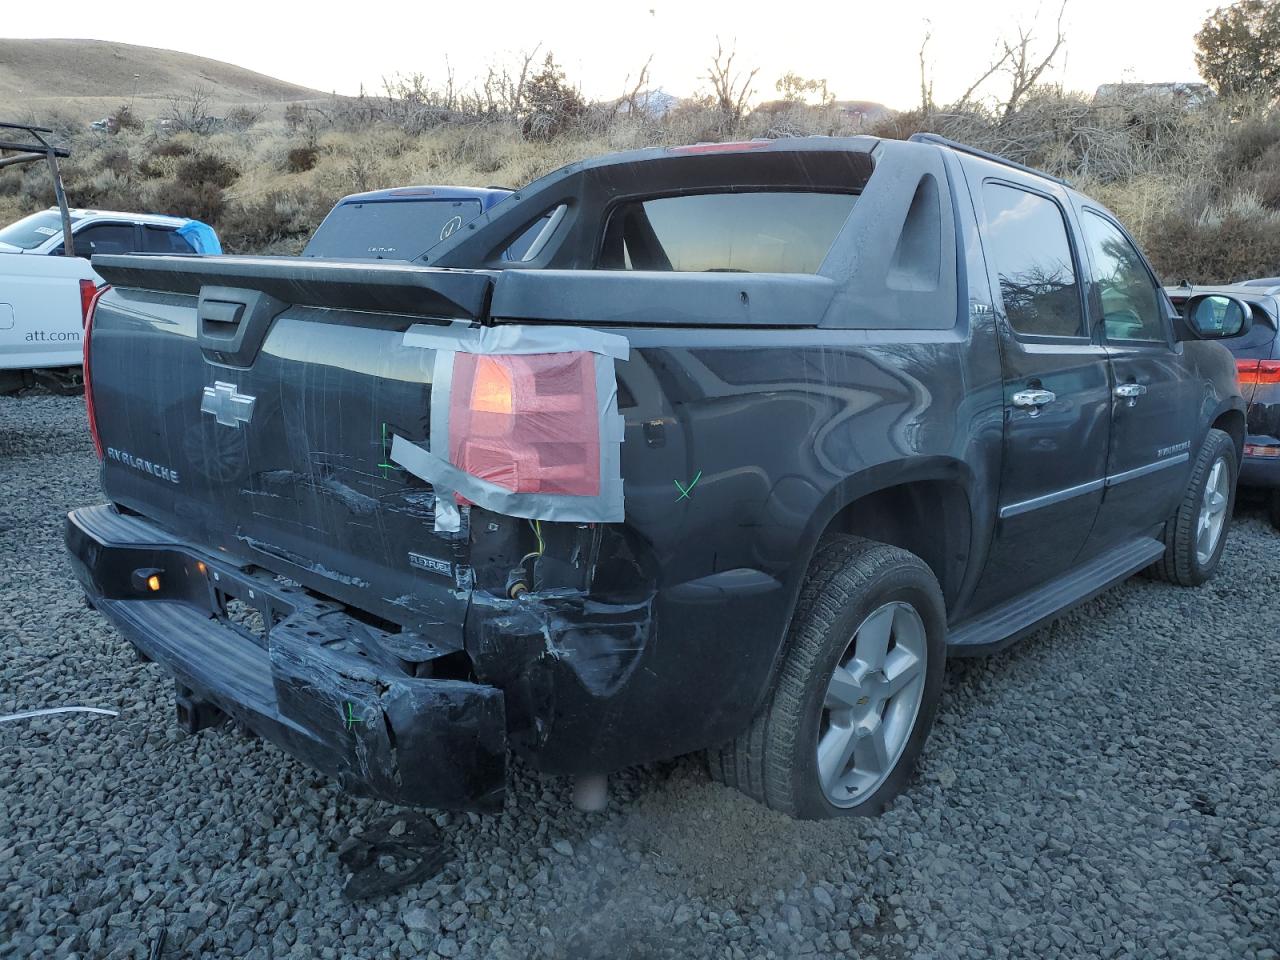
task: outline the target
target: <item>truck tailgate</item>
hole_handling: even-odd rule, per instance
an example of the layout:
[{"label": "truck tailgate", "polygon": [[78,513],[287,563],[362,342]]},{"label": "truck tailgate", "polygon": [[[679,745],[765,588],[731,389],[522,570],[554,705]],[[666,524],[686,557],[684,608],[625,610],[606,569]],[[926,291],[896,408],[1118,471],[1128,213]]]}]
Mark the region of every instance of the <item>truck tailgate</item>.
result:
[{"label": "truck tailgate", "polygon": [[[293,271],[289,282],[254,276],[254,261],[191,261],[160,257],[140,268],[141,258],[106,258],[100,269],[117,287],[103,298],[94,314],[91,358],[93,399],[103,453],[103,487],[113,502],[151,518],[179,536],[216,548],[234,560],[256,565],[405,628],[459,642],[470,593],[466,524],[456,533],[435,531],[435,496],[430,486],[389,461],[393,437],[423,443],[429,435],[434,349],[404,346],[404,329],[431,321],[409,309],[464,320],[485,303],[487,278],[459,273],[444,279],[465,284],[466,293],[438,297],[416,269],[403,287],[381,285],[375,301],[406,313],[364,313],[315,302],[338,303],[369,267]],[[206,299],[239,305],[240,310],[197,304],[202,288]]]}]

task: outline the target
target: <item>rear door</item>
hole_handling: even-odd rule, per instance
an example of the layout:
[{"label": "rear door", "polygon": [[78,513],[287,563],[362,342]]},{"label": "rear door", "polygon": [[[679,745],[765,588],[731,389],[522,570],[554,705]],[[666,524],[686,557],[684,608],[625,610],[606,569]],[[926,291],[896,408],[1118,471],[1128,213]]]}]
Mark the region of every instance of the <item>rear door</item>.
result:
[{"label": "rear door", "polygon": [[979,192],[984,219],[983,246],[998,310],[1005,411],[1005,432],[997,528],[990,557],[974,601],[979,606],[999,602],[1040,584],[1071,567],[1080,555],[1101,504],[1110,419],[1110,382],[1105,348],[1090,339],[1085,321],[1084,292],[1062,192],[1041,181],[1009,180],[986,178]]},{"label": "rear door", "polygon": [[[137,225],[132,223],[108,221],[101,221],[92,223],[74,232],[76,255],[90,260],[94,255],[135,253],[142,249]],[[62,247],[58,247],[55,252],[60,253]]]},{"label": "rear door", "polygon": [[1085,206],[1081,212],[1081,227],[1091,271],[1090,309],[1106,345],[1113,381],[1112,424],[1105,493],[1094,540],[1099,546],[1131,538],[1166,520],[1174,512],[1186,487],[1197,440],[1200,384],[1174,339],[1164,295],[1142,255],[1120,226],[1104,212]]}]

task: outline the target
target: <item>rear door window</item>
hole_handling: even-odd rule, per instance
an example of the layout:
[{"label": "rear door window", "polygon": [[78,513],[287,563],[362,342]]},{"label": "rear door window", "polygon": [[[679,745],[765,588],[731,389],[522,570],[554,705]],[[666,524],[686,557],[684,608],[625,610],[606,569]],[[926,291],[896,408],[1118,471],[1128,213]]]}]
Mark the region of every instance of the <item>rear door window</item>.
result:
[{"label": "rear door window", "polygon": [[482,212],[480,200],[404,199],[403,200],[343,203],[330,212],[306,246],[303,256],[335,258],[411,260],[451,235]]},{"label": "rear door window", "polygon": [[191,245],[175,230],[166,228],[147,225],[143,227],[144,233],[144,248],[145,252],[180,254],[191,254],[195,252]]},{"label": "rear door window", "polygon": [[982,187],[987,223],[984,249],[997,274],[1006,316],[1015,333],[1023,336],[1065,338],[1084,337],[1084,319],[1080,290],[1063,213],[1057,203],[1045,196],[1005,184],[989,181]]},{"label": "rear door window", "polygon": [[677,271],[681,272],[816,273],[853,208],[856,195],[836,193],[759,191],[685,195],[626,202],[613,210],[606,226],[598,265],[601,269]]},{"label": "rear door window", "polygon": [[101,223],[88,226],[74,235],[76,256],[90,257],[96,254],[125,254],[138,252],[138,242],[134,224]]}]

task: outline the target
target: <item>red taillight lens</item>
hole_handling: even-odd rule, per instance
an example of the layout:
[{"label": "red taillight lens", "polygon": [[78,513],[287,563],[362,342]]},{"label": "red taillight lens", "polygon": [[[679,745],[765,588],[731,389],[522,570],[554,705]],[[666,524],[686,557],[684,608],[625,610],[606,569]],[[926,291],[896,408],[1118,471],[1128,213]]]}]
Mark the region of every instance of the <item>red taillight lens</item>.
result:
[{"label": "red taillight lens", "polygon": [[1237,360],[1237,368],[1239,380],[1242,385],[1276,384],[1280,382],[1280,361],[1270,360]]},{"label": "red taillight lens", "polygon": [[449,422],[451,462],[470,474],[516,492],[594,496],[599,494],[600,434],[596,397],[594,355],[587,352],[527,355],[482,355],[459,353],[455,356]]},{"label": "red taillight lens", "polygon": [[92,280],[82,279],[79,281],[80,303],[82,318],[82,327],[87,327],[88,319],[90,310],[98,293],[98,289]]},{"label": "red taillight lens", "polygon": [[107,285],[94,289],[86,304],[84,301],[84,284],[90,281],[81,281],[81,289],[84,317],[83,352],[82,365],[88,425],[98,459],[102,461],[104,454],[103,447],[98,430],[91,378],[91,344],[94,312],[102,296],[111,288]]}]

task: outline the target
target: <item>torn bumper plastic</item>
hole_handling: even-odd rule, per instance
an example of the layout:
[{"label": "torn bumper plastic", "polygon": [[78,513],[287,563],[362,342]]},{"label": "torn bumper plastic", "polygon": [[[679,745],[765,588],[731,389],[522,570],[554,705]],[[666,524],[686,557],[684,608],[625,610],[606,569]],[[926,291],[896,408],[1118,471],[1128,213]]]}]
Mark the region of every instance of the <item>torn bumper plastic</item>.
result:
[{"label": "torn bumper plastic", "polygon": [[[66,540],[74,570],[89,598],[145,657],[163,665],[192,696],[217,708],[308,765],[338,780],[346,790],[408,805],[489,811],[501,808],[505,788],[507,736],[503,695],[496,687],[430,676],[433,659],[455,652],[425,638],[391,634],[357,620],[341,607],[260,571],[206,554],[146,521],[103,506],[74,511],[67,517]],[[257,614],[255,629],[229,619],[227,603],[233,600]]]}]

